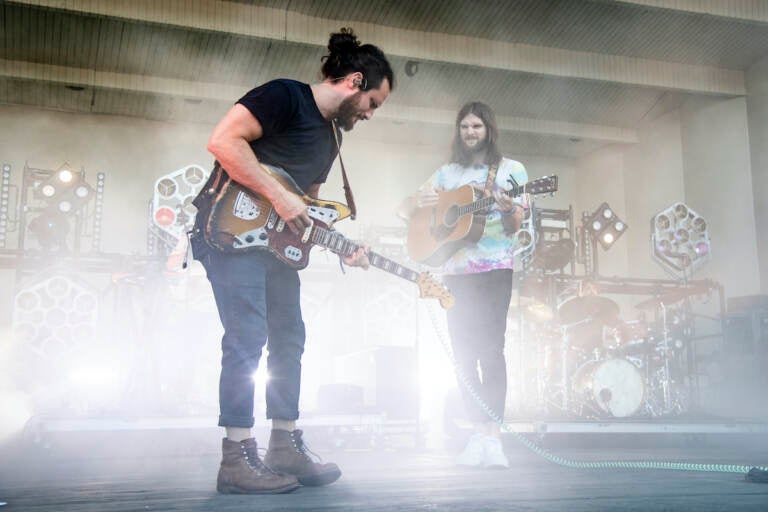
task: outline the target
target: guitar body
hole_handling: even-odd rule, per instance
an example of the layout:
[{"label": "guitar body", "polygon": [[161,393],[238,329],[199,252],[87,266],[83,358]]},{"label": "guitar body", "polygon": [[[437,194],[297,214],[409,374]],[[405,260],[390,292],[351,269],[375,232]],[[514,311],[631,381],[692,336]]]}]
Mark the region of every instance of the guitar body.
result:
[{"label": "guitar body", "polygon": [[[213,201],[211,211],[205,226],[206,242],[224,252],[231,253],[243,253],[258,250],[268,250],[286,264],[297,269],[304,269],[309,264],[309,253],[313,244],[304,238],[304,234],[294,234],[278,216],[270,202],[265,198],[244,187],[227,177]],[[279,168],[264,165],[268,172],[279,181],[283,187],[300,195],[308,207],[308,213],[315,225],[328,229],[338,220],[345,218],[351,213],[347,206],[341,203],[314,199],[305,195],[292,178]]]},{"label": "guitar body", "polygon": [[[485,226],[485,221],[488,210],[495,202],[494,196],[484,196],[469,185],[465,185],[454,190],[438,192],[438,199],[435,205],[417,209],[409,221],[407,242],[409,255],[413,260],[435,266],[439,266],[449,259],[461,247],[478,242],[482,236]],[[556,192],[558,187],[558,176],[546,176],[519,186],[513,179],[509,179],[512,189],[504,192],[507,196],[515,198],[523,194],[534,195]]]},{"label": "guitar body", "polygon": [[[309,264],[309,253],[312,246],[319,245],[341,256],[351,256],[362,247],[331,228],[334,222],[349,216],[351,212],[347,206],[337,202],[314,199],[304,194],[292,178],[279,168],[265,165],[265,170],[278,180],[284,188],[301,196],[313,223],[300,234],[294,234],[279,217],[270,202],[265,198],[242,186],[223,173],[215,178],[224,178],[223,182],[214,181],[215,185],[210,188],[218,191],[211,202],[209,214],[204,224],[204,235],[207,242],[214,247],[226,253],[244,253],[260,250],[269,251],[285,264],[300,270]],[[453,307],[454,299],[447,289],[427,272],[417,272],[368,249],[367,253],[370,265],[417,284],[421,298],[437,298],[445,309]]]},{"label": "guitar body", "polygon": [[409,257],[415,261],[434,266],[440,266],[462,247],[478,242],[482,236],[485,226],[485,215],[481,213],[461,214],[458,209],[474,202],[478,194],[474,188],[468,184],[452,190],[438,192],[438,202],[434,205],[417,209],[409,220],[407,242]]}]

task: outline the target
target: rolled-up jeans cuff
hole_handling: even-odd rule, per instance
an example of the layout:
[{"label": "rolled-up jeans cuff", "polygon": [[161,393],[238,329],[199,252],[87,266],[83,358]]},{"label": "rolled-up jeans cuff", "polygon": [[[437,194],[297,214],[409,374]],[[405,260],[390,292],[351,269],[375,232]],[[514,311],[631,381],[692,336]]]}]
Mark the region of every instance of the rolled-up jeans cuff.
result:
[{"label": "rolled-up jeans cuff", "polygon": [[219,418],[218,426],[223,427],[251,428],[252,428],[255,422],[254,417],[236,416],[230,416],[220,415]]}]

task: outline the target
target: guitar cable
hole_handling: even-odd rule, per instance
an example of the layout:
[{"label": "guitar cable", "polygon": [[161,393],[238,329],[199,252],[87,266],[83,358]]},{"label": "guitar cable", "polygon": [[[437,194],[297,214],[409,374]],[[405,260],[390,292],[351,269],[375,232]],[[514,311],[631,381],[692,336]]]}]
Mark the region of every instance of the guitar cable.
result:
[{"label": "guitar cable", "polygon": [[482,410],[506,433],[510,434],[519,442],[531,451],[549,461],[561,466],[582,469],[630,469],[687,471],[733,473],[745,473],[745,480],[753,482],[768,483],[768,466],[762,466],[754,467],[742,465],[659,461],[586,461],[571,459],[554,454],[521,434],[505,423],[503,419],[492,409],[487,404],[473,387],[455,359],[443,323],[438,320],[435,305],[426,303],[435,332],[453,367],[457,378]]}]

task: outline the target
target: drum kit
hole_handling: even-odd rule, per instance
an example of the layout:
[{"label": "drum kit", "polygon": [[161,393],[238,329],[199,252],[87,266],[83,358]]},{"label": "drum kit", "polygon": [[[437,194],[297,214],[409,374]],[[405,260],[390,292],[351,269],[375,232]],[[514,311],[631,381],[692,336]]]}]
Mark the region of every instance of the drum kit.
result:
[{"label": "drum kit", "polygon": [[[587,419],[644,417],[651,418],[682,414],[690,407],[689,379],[685,353],[686,345],[680,338],[671,336],[666,320],[649,322],[642,320],[621,321],[619,304],[607,297],[588,291],[554,301],[556,308],[534,297],[523,283],[520,296],[513,299],[508,324],[516,322],[521,326],[520,334],[529,342],[520,346],[533,347],[526,366],[536,374],[519,376],[535,383],[533,392],[525,392],[522,406],[546,416],[555,415]],[[658,298],[636,304],[639,309],[656,311],[660,303]]]}]

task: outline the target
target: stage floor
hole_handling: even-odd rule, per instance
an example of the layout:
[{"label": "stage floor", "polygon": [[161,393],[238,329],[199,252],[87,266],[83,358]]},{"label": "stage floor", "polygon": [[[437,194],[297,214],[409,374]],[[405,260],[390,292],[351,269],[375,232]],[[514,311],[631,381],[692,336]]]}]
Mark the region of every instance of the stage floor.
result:
[{"label": "stage floor", "polygon": [[[507,470],[459,469],[452,464],[459,440],[443,451],[401,447],[363,448],[350,442],[345,448],[331,449],[326,442],[313,447],[324,459],[338,462],[344,473],[339,481],[325,488],[301,488],[291,494],[268,496],[217,495],[215,488],[220,446],[219,429],[154,430],[57,432],[35,439],[21,438],[0,447],[0,503],[0,511],[67,511],[90,512],[133,511],[589,511],[618,510],[655,511],[768,510],[768,484],[746,483],[743,474],[665,470],[575,469],[553,464],[520,444],[510,433],[503,440],[512,466]],[[587,434],[549,434],[543,441],[547,449],[561,457],[586,461],[645,460],[768,466],[768,436],[762,433],[737,435],[633,434]],[[312,446],[313,433],[309,426],[305,437]]]}]

